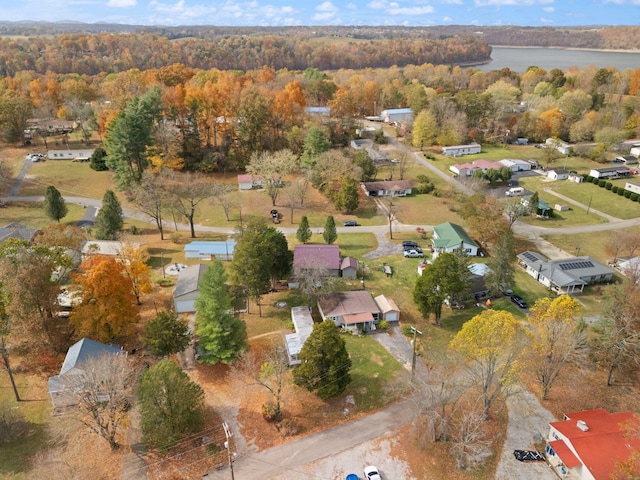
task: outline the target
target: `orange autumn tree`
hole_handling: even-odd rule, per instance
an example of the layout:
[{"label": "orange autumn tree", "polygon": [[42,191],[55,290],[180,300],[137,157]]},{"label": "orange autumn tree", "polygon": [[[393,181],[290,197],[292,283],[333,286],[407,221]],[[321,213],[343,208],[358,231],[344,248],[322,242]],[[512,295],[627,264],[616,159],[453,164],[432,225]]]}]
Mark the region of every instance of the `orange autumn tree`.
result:
[{"label": "orange autumn tree", "polygon": [[124,272],[131,281],[133,291],[137,304],[141,304],[140,298],[142,294],[151,292],[152,288],[151,282],[149,277],[150,269],[148,262],[150,258],[147,247],[140,245],[136,245],[129,242],[124,242],[118,253],[118,258],[124,268]]},{"label": "orange autumn tree", "polygon": [[100,255],[94,255],[80,263],[79,272],[71,275],[74,282],[82,289],[82,303],[71,312],[70,321],[75,327],[79,336],[91,338],[103,342],[109,342],[116,338],[128,335],[133,332],[133,324],[137,322],[139,317],[139,310],[136,301],[131,280],[127,275],[122,263],[113,258]]}]

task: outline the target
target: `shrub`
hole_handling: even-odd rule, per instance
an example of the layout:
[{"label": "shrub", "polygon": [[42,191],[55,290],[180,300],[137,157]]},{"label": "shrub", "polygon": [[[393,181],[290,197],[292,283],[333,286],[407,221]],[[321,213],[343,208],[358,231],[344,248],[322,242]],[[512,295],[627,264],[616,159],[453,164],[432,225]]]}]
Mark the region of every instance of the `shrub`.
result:
[{"label": "shrub", "polygon": [[618,195],[623,196],[625,191],[624,188],[619,188],[617,192]]},{"label": "shrub", "polygon": [[295,420],[290,418],[286,418],[276,426],[281,434],[286,437],[287,436],[293,436],[298,434],[302,432],[302,428]]},{"label": "shrub", "polygon": [[618,191],[618,186],[612,186],[612,188],[610,189],[612,193],[617,193]]},{"label": "shrub", "polygon": [[129,229],[129,233],[132,235],[138,235],[140,234],[140,230],[139,229],[136,225],[132,225]]},{"label": "shrub", "polygon": [[625,190],[624,193],[625,198],[630,198],[630,197],[633,192],[629,191],[630,190]]},{"label": "shrub", "polygon": [[383,130],[377,130],[374,137],[374,141],[378,144],[385,144],[389,143],[387,138],[384,134]]},{"label": "shrub", "polygon": [[602,188],[603,187],[607,184],[606,180],[602,179],[598,181],[598,186]]},{"label": "shrub", "polygon": [[377,328],[384,331],[387,331],[389,326],[387,321],[383,319],[384,320],[380,320],[377,325]]},{"label": "shrub", "polygon": [[430,153],[424,153],[424,157],[427,159],[432,160],[436,160],[436,156]]},{"label": "shrub", "polygon": [[181,242],[182,237],[180,233],[178,232],[172,232],[170,236],[171,241],[175,244],[180,244]]},{"label": "shrub", "polygon": [[610,182],[606,182],[605,187],[607,190],[611,190],[613,186],[614,185]]},{"label": "shrub", "polygon": [[277,408],[276,404],[272,402],[267,402],[262,405],[262,415],[265,420],[269,422],[274,422],[280,420],[281,412]]},{"label": "shrub", "polygon": [[629,198],[633,201],[638,201],[639,196],[638,193],[632,192]]}]

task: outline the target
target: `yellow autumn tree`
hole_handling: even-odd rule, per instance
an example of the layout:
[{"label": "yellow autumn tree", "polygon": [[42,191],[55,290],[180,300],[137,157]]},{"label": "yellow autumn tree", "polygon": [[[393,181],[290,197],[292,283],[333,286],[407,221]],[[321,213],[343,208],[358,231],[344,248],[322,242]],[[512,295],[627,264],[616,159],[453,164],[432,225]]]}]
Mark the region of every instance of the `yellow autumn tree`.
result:
[{"label": "yellow autumn tree", "polygon": [[465,323],[462,328],[450,343],[450,348],[458,353],[468,361],[467,366],[471,381],[478,391],[483,400],[483,413],[485,420],[489,417],[493,403],[500,397],[505,397],[513,393],[521,363],[521,353],[528,341],[528,335],[526,331],[510,312],[502,311],[486,310]]},{"label": "yellow autumn tree", "polygon": [[585,338],[584,329],[578,317],[580,310],[579,302],[568,295],[562,295],[553,299],[544,297],[538,300],[531,309],[529,320],[531,327],[532,339],[529,350],[529,360],[531,371],[533,371],[540,386],[542,399],[546,399],[549,391],[559,375],[561,370],[580,350],[585,344]]},{"label": "yellow autumn tree", "polygon": [[139,317],[139,308],[136,303],[132,283],[125,271],[123,264],[114,258],[101,255],[93,255],[81,263],[78,272],[71,274],[73,281],[79,286],[82,293],[81,303],[71,312],[69,320],[74,325],[79,336],[92,338],[102,342],[109,342],[119,337],[125,337],[133,332],[133,324],[137,322]]},{"label": "yellow autumn tree", "polygon": [[141,304],[140,298],[142,294],[151,292],[152,287],[149,275],[150,273],[150,267],[148,264],[150,257],[146,246],[139,245],[135,245],[129,242],[124,242],[118,253],[118,257],[124,268],[124,273],[131,281],[133,291],[137,304]]}]

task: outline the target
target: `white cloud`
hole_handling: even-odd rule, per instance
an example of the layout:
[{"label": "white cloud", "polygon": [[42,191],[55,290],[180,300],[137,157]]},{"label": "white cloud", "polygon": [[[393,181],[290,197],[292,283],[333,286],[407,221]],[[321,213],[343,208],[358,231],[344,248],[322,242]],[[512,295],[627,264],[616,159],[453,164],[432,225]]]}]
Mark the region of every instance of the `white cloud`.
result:
[{"label": "white cloud", "polygon": [[390,8],[386,9],[386,13],[393,15],[409,15],[413,16],[417,15],[430,14],[436,12],[432,6],[414,7],[393,7],[391,3]]},{"label": "white cloud", "polygon": [[552,19],[549,19],[542,17],[541,16],[540,21],[541,23],[546,24],[550,24],[554,22]]},{"label": "white cloud", "polygon": [[640,0],[604,0],[604,4],[611,3],[619,5],[640,5]]},{"label": "white cloud", "polygon": [[544,7],[543,10],[544,12],[549,13],[554,13],[555,11],[555,7]]},{"label": "white cloud", "polygon": [[554,3],[554,0],[474,0],[475,7],[494,6],[531,6],[541,4],[547,4]]},{"label": "white cloud", "polygon": [[107,4],[108,7],[122,8],[135,7],[137,2],[135,1],[137,0],[109,0]]},{"label": "white cloud", "polygon": [[367,4],[367,7],[377,10],[385,9],[387,6],[387,1],[385,0],[372,0],[371,2]]},{"label": "white cloud", "polygon": [[315,7],[315,11],[319,12],[312,16],[312,20],[317,21],[328,21],[334,19],[339,10],[331,1],[326,1]]},{"label": "white cloud", "polygon": [[356,4],[352,3],[349,3],[345,5],[345,8],[353,10],[356,10],[358,8]]},{"label": "white cloud", "polygon": [[451,17],[447,16],[446,16],[442,18],[442,21],[445,22],[451,22],[454,20]]}]

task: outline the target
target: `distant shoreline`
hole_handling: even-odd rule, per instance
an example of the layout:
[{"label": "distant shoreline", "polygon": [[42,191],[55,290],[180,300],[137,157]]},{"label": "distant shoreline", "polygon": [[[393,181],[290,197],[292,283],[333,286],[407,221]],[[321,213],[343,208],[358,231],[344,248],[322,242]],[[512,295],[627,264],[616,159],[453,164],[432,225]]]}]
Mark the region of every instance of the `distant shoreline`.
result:
[{"label": "distant shoreline", "polygon": [[489,45],[493,48],[516,49],[551,49],[558,50],[581,51],[588,51],[610,53],[621,53],[638,54],[640,53],[640,49],[606,49],[584,48],[573,47],[553,46],[526,46],[504,45]]}]

